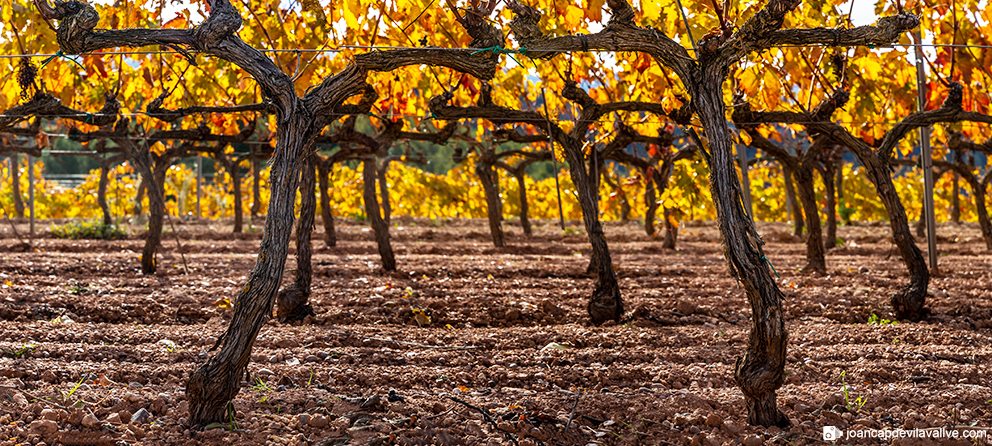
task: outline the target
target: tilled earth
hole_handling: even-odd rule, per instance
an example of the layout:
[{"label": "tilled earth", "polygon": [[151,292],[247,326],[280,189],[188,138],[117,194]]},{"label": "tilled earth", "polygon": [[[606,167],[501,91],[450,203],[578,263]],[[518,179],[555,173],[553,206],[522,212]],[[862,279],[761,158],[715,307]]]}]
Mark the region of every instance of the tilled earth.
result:
[{"label": "tilled earth", "polygon": [[[549,445],[622,444],[704,445],[823,444],[823,426],[864,429],[992,427],[992,332],[992,256],[984,247],[976,224],[939,226],[940,273],[931,282],[928,319],[919,323],[893,323],[888,299],[909,280],[883,223],[840,227],[844,246],[827,251],[828,276],[803,275],[805,245],[783,224],[759,224],[769,259],[781,276],[790,338],[786,383],[779,391],[779,406],[792,421],[791,429],[748,427],[741,393],[732,379],[735,361],[745,348],[751,317],[741,287],[729,276],[714,223],[693,222],[683,227],[678,251],[664,250],[634,222],[606,224],[627,310],[625,323],[590,327],[584,306],[594,282],[584,273],[591,250],[576,221],[563,233],[554,222],[539,222],[534,237],[524,237],[515,221],[506,222],[509,248],[493,249],[484,220],[397,219],[391,227],[400,271],[381,273],[371,233],[363,222],[339,221],[339,247],[326,248],[319,228],[314,237],[314,317],[296,327],[267,322],[254,346],[251,365],[227,421],[197,433],[186,428],[185,380],[226,328],[229,305],[254,262],[261,233],[231,234],[223,222],[181,223],[182,256],[171,233],[166,234],[158,275],[144,276],[139,271],[140,236],[120,241],[57,240],[43,233],[28,253],[4,226],[0,249],[0,443],[45,445],[180,444],[372,445],[489,444]],[[972,441],[896,439],[892,444],[977,444]],[[891,440],[859,439],[830,444],[887,444]],[[295,263],[291,254],[285,281],[290,281]]]}]

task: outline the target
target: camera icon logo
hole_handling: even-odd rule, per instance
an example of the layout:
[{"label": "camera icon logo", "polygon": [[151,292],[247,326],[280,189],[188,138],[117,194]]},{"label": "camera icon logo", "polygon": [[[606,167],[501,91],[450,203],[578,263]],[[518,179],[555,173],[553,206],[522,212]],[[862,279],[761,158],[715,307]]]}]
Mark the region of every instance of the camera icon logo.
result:
[{"label": "camera icon logo", "polygon": [[823,426],[823,441],[834,441],[842,438],[844,435],[843,431],[839,428],[835,426]]}]

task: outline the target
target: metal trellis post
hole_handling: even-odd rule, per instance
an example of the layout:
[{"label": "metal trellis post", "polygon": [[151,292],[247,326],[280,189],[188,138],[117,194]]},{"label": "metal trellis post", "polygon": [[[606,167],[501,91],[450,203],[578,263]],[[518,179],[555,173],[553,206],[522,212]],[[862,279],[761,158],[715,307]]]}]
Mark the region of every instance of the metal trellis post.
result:
[{"label": "metal trellis post", "polygon": [[[934,185],[930,139],[930,127],[921,127],[921,163],[924,175],[924,218],[926,218],[928,254],[931,271],[938,272],[938,255],[936,245],[934,201],[933,192]],[[917,72],[918,102],[919,112],[925,111],[927,99],[924,88],[926,80],[923,64],[922,39],[918,27],[913,34],[915,42],[915,60]]]}]

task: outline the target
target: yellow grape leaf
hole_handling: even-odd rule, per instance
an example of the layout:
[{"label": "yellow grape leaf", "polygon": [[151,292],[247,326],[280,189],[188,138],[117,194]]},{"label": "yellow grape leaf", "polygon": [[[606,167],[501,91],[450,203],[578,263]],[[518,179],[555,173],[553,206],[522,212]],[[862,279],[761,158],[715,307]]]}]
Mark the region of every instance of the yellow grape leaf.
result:
[{"label": "yellow grape leaf", "polygon": [[751,145],[752,139],[748,133],[746,132],[740,132],[740,138],[742,143],[749,146]]},{"label": "yellow grape leaf", "polygon": [[412,310],[415,319],[419,326],[423,327],[424,326],[430,325],[431,321],[430,317],[421,309],[414,309]]},{"label": "yellow grape leaf", "polygon": [[471,389],[468,387],[463,385],[459,385],[458,388],[460,390],[463,392],[467,392]]},{"label": "yellow grape leaf", "polygon": [[569,29],[577,29],[582,21],[585,15],[584,11],[580,8],[571,4],[567,6],[564,18],[565,26]]},{"label": "yellow grape leaf", "polygon": [[354,0],[345,0],[345,6],[343,9],[343,15],[347,24],[348,28],[354,29],[358,29],[358,20],[353,11],[361,10],[361,5],[356,3]]}]

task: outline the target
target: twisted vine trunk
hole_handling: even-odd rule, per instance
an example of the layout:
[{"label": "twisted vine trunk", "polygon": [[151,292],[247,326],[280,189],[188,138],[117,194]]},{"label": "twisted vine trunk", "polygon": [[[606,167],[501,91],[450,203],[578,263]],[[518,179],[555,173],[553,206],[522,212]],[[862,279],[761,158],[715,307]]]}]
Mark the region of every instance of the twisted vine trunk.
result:
[{"label": "twisted vine trunk", "polygon": [[784,163],[782,163],[783,174],[785,183],[787,208],[793,219],[794,229],[794,235],[801,236],[804,230],[804,218],[802,212],[799,211],[799,204],[796,197],[797,195],[793,180],[793,171]]},{"label": "twisted vine trunk", "polygon": [[624,311],[620,290],[601,223],[598,217],[598,209],[595,196],[594,182],[585,168],[584,155],[580,146],[571,141],[567,142],[562,142],[569,167],[570,176],[576,189],[586,231],[592,247],[592,255],[589,267],[597,276],[593,293],[587,306],[587,310],[593,322],[598,325],[611,320],[620,321]]},{"label": "twisted vine trunk", "polygon": [[189,425],[202,426],[221,420],[234,419],[233,406],[230,402],[239,390],[240,382],[250,361],[251,347],[265,320],[269,318],[283,274],[294,220],[294,201],[301,175],[298,163],[309,140],[313,137],[313,117],[301,107],[286,112],[288,116],[277,116],[281,123],[276,134],[277,143],[270,176],[270,199],[262,242],[255,266],[234,302],[234,312],[225,332],[218,342],[221,350],[195,369],[187,382],[186,395],[189,402]]},{"label": "twisted vine trunk", "polygon": [[959,175],[955,170],[952,174],[953,175],[952,180],[951,203],[950,216],[951,221],[956,224],[960,224],[960,204]]},{"label": "twisted vine trunk", "polygon": [[232,185],[234,201],[234,220],[233,233],[243,233],[243,194],[241,186],[241,179],[240,168],[238,160],[235,160],[228,165],[225,165],[230,173],[232,180]]},{"label": "twisted vine trunk", "polygon": [[366,158],[363,162],[363,178],[364,182],[363,195],[366,213],[369,217],[381,259],[384,271],[396,271],[396,262],[391,245],[388,227],[380,212],[380,206],[376,197],[376,169],[374,159]]},{"label": "twisted vine trunk", "polygon": [[[157,174],[152,157],[147,146],[138,147],[132,140],[125,138],[113,138],[115,143],[124,148],[129,158],[135,163],[135,167],[141,176],[144,187],[140,186],[136,200],[135,213],[140,216],[141,196],[144,190],[148,190],[150,216],[148,224],[148,230],[141,258],[141,268],[143,274],[155,274],[157,265],[156,258],[157,250],[161,242],[165,210],[164,193],[162,186],[164,182],[165,170],[161,170],[162,181],[157,181]],[[118,122],[118,126],[122,125],[127,126],[126,122],[123,120]]]},{"label": "twisted vine trunk", "polygon": [[520,169],[513,174],[518,184],[518,189],[520,205],[520,220],[523,231],[526,236],[532,236],[532,226],[529,220],[529,207],[527,197],[527,193],[525,181],[525,173],[524,169]]},{"label": "twisted vine trunk", "polygon": [[674,212],[670,209],[664,206],[663,210],[665,233],[662,245],[662,249],[676,249],[678,232],[678,227],[675,223],[675,219]]},{"label": "twisted vine trunk", "polygon": [[799,197],[802,203],[803,217],[799,217],[800,213],[795,207],[797,219],[803,218],[807,231],[807,262],[802,271],[822,273],[826,272],[824,248],[821,224],[814,188],[812,169],[806,166],[802,166],[791,173],[795,176]]},{"label": "twisted vine trunk", "polygon": [[910,231],[908,217],[896,191],[891,175],[888,161],[880,158],[873,152],[866,152],[859,149],[854,151],[865,168],[868,179],[872,182],[888,214],[893,240],[897,247],[910,275],[910,284],[891,297],[890,301],[897,317],[901,319],[916,321],[923,319],[927,314],[924,307],[929,277],[929,271],[921,251],[916,244]]},{"label": "twisted vine trunk", "polygon": [[12,178],[12,191],[14,204],[15,214],[17,218],[22,219],[24,218],[25,205],[22,198],[20,188],[19,155],[17,152],[10,155],[10,170]]},{"label": "twisted vine trunk", "polygon": [[[138,218],[143,214],[143,205],[142,203],[147,190],[147,178],[140,167],[136,165],[139,177],[139,183],[135,198],[133,210],[134,217]],[[135,160],[132,156],[131,160]],[[151,172],[150,168],[148,172]]]},{"label": "twisted vine trunk", "polygon": [[337,241],[335,225],[333,214],[331,210],[329,191],[329,164],[323,160],[319,160],[316,162],[318,170],[318,179],[322,220],[324,228],[324,241],[327,247],[335,247]]},{"label": "twisted vine trunk", "polygon": [[311,240],[314,225],[316,209],[315,174],[315,155],[312,141],[306,151],[304,163],[300,172],[299,192],[301,200],[299,216],[296,226],[296,269],[293,283],[278,293],[276,301],[276,313],[278,320],[282,323],[301,321],[314,313],[312,308],[308,303],[311,292],[312,274],[312,263]]},{"label": "twisted vine trunk", "polygon": [[645,227],[645,231],[648,236],[654,236],[656,232],[655,226],[656,212],[658,207],[656,191],[654,181],[645,172],[646,187],[645,190],[645,201],[647,208],[645,214],[645,218],[644,223]]},{"label": "twisted vine trunk", "polygon": [[711,190],[723,240],[724,252],[731,272],[743,285],[752,313],[751,327],[746,352],[736,360],[735,381],[743,392],[750,425],[790,426],[788,418],[777,409],[776,390],[782,385],[788,336],[785,326],[782,304],[783,295],[775,283],[767,266],[761,247],[753,242],[759,240],[752,221],[742,206],[743,194],[738,178],[731,142],[732,137],[726,121],[722,85],[725,73],[712,67],[703,72],[702,85],[689,85],[696,90],[692,95],[711,150],[709,159]]},{"label": "twisted vine trunk", "polygon": [[387,225],[391,224],[391,211],[390,194],[386,175],[388,168],[388,162],[383,164],[382,168],[377,170],[377,178],[379,189],[379,193],[382,202],[381,204],[383,215],[383,220]]},{"label": "twisted vine trunk", "polygon": [[836,247],[837,233],[837,205],[835,184],[833,180],[835,177],[835,168],[833,163],[828,161],[823,163],[824,167],[823,177],[824,181],[826,200],[826,234],[824,244],[825,249],[830,249]]},{"label": "twisted vine trunk", "polygon": [[258,216],[261,209],[260,178],[261,161],[252,151],[251,158],[251,165],[253,180],[252,190],[253,196],[253,201],[250,210],[252,219]]},{"label": "twisted vine trunk", "polygon": [[505,247],[505,241],[504,234],[501,223],[500,206],[500,201],[497,190],[498,180],[495,170],[492,165],[482,162],[475,164],[475,171],[477,175],[482,183],[487,204],[487,215],[494,246],[500,248]]},{"label": "twisted vine trunk", "polygon": [[103,224],[108,225],[112,224],[111,212],[107,201],[106,194],[108,182],[108,167],[107,163],[101,163],[100,169],[97,200],[98,204],[101,209],[103,217]]}]

